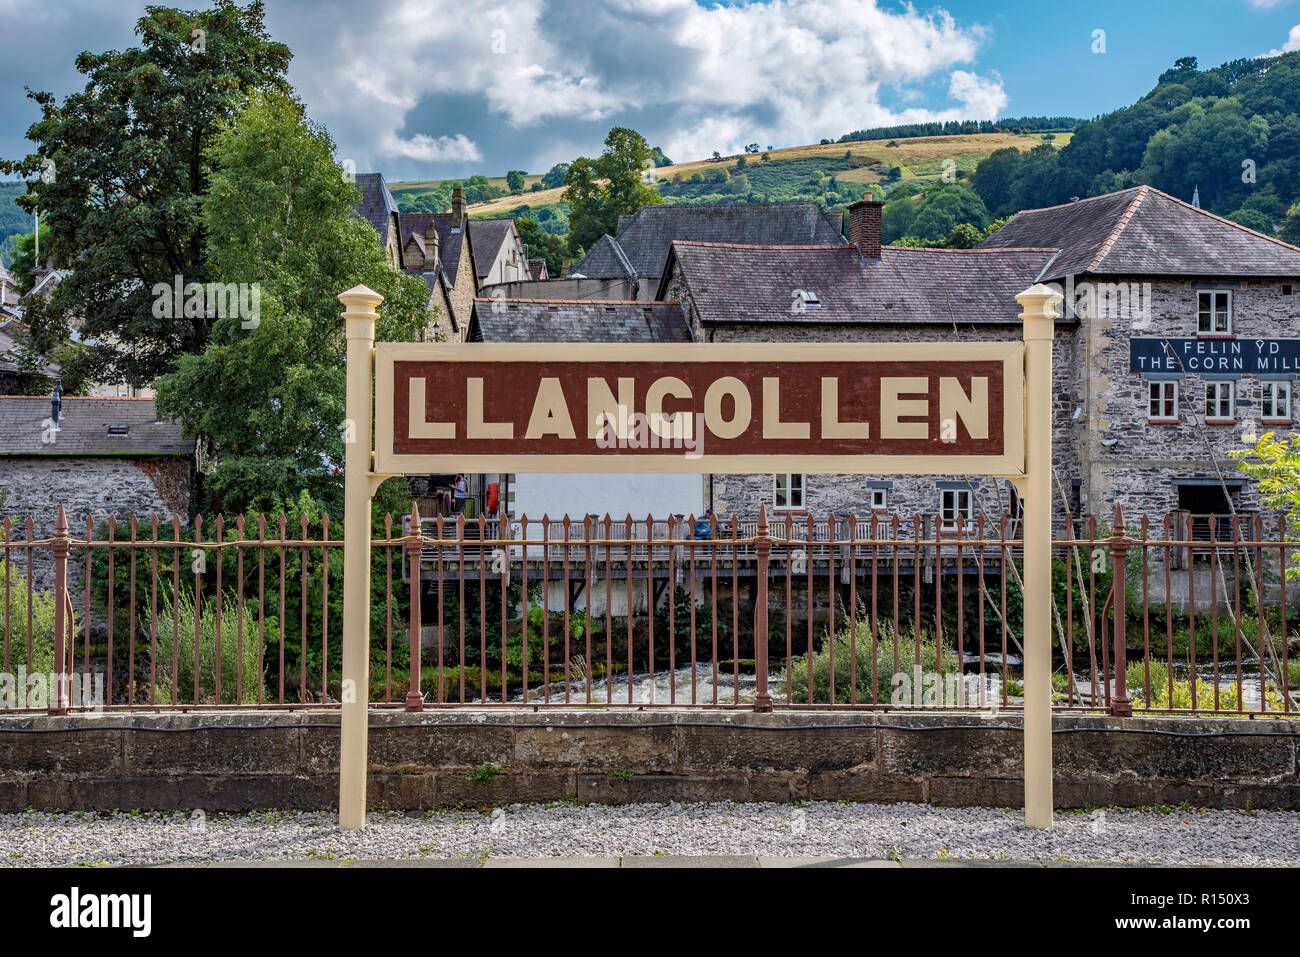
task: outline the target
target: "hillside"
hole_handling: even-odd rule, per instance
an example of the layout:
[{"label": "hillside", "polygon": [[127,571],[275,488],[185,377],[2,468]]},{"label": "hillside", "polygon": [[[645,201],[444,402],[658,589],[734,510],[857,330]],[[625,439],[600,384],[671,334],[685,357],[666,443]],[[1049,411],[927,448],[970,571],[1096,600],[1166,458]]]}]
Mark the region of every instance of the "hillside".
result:
[{"label": "hillside", "polygon": [[[683,162],[655,169],[658,188],[668,202],[816,199],[833,209],[860,198],[865,189],[875,186],[887,196],[900,182],[911,181],[925,182],[940,179],[949,159],[958,176],[969,175],[980,162],[996,150],[1010,147],[1024,152],[1042,144],[1042,134],[990,133],[828,143],[776,149],[759,153]],[[525,192],[469,205],[469,213],[475,216],[519,215],[520,208],[537,217],[550,232],[564,232],[556,227],[563,223],[562,187],[529,191],[542,177],[534,175],[526,177]],[[448,180],[390,183],[394,196],[403,208],[420,195],[434,192]],[[1053,144],[1059,147],[1069,142],[1069,133],[1057,133]],[[494,186],[505,188],[504,176],[484,180]]]}]

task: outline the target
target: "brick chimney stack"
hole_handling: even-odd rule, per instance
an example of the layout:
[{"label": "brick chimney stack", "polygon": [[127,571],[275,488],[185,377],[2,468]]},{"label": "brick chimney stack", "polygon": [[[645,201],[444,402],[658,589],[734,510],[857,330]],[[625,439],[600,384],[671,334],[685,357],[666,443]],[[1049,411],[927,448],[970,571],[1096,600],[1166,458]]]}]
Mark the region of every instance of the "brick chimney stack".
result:
[{"label": "brick chimney stack", "polygon": [[881,218],[883,202],[872,198],[870,193],[866,193],[866,198],[849,206],[849,242],[857,246],[861,254],[867,259],[877,259],[881,258],[882,230]]},{"label": "brick chimney stack", "polygon": [[462,228],[465,216],[465,196],[463,188],[457,187],[453,189],[452,198],[452,228]]}]

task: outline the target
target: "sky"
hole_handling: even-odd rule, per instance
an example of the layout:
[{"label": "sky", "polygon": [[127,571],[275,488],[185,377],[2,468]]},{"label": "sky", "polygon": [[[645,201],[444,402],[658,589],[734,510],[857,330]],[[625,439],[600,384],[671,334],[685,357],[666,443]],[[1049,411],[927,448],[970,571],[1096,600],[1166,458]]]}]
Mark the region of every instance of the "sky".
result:
[{"label": "sky", "polygon": [[[837,138],[852,130],[895,123],[1033,115],[1095,116],[1126,105],[1146,93],[1175,58],[1195,55],[1203,69],[1231,59],[1300,48],[1300,0],[1099,0],[1095,2],[831,0],[737,0],[725,3],[684,0],[267,0],[267,29],[295,53],[289,77],[313,117],[335,137],[338,158],[396,181],[502,174],[510,168],[540,173],[577,155],[596,155],[610,126],[631,126],[677,161],[738,152],[748,143],[779,147]],[[5,55],[0,59],[0,156],[17,159],[31,150],[24,134],[39,112],[23,91],[25,86],[63,96],[85,85],[73,64],[78,52],[128,47],[144,0],[0,0]],[[196,0],[175,6],[203,8]]]}]

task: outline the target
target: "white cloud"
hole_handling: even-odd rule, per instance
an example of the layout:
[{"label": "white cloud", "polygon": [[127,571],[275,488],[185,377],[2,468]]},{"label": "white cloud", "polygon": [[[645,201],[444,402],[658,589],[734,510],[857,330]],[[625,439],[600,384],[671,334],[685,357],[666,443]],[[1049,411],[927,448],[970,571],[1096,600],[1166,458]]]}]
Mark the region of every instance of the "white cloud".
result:
[{"label": "white cloud", "polygon": [[1275,57],[1283,54],[1300,50],[1300,25],[1295,25],[1290,31],[1288,38],[1280,49],[1275,49],[1260,55],[1262,57]]},{"label": "white cloud", "polygon": [[[875,0],[775,0],[703,7],[688,0],[394,0],[364,17],[348,17],[329,27],[313,20],[311,59],[298,58],[290,75],[313,111],[361,167],[381,167],[384,157],[428,162],[479,159],[486,138],[519,137],[518,166],[554,154],[555,140],[571,138],[575,126],[620,118],[679,159],[739,150],[746,142],[789,145],[840,135],[853,129],[899,122],[994,118],[1008,103],[999,77],[969,71],[987,35],[982,27],[959,24],[944,11],[924,15],[910,5],[882,10]],[[914,105],[918,87],[946,84],[950,103],[928,108]],[[281,38],[298,51],[293,33],[309,29],[290,19],[279,23]],[[883,106],[882,93],[907,107]]]},{"label": "white cloud", "polygon": [[378,148],[379,155],[387,156],[404,157],[429,162],[479,161],[483,157],[477,145],[463,134],[433,138],[422,133],[405,139],[394,135],[385,136]]},{"label": "white cloud", "polygon": [[1246,0],[1249,6],[1258,9],[1272,9],[1286,4],[1292,2],[1292,0]]}]

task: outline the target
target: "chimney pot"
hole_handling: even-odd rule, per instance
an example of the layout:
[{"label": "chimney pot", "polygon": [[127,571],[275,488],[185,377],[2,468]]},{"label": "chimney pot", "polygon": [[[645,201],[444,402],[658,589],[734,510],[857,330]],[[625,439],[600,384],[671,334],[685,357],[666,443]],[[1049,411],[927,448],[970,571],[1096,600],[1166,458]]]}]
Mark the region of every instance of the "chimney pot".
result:
[{"label": "chimney pot", "polygon": [[872,198],[869,192],[864,199],[849,205],[849,242],[857,247],[864,258],[877,259],[881,258],[882,233],[881,221],[883,202]]}]

